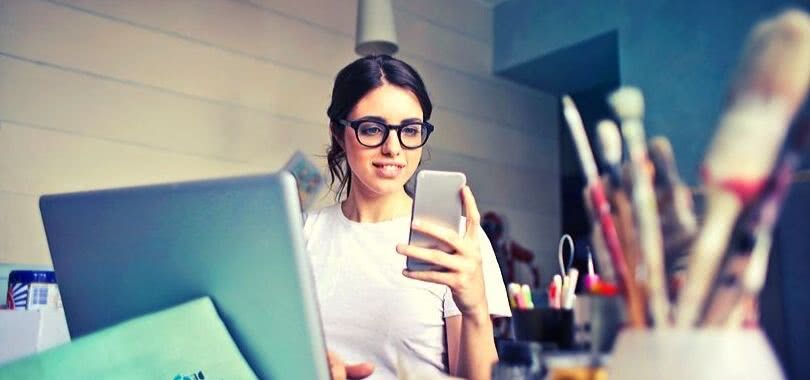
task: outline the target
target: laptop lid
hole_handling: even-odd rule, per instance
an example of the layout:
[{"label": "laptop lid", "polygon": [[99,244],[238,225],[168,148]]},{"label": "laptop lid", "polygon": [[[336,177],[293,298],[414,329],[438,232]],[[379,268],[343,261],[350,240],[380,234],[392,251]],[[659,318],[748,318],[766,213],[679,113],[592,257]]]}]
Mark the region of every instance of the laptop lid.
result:
[{"label": "laptop lid", "polygon": [[71,336],[76,338],[134,317],[164,309],[201,296],[210,295],[235,342],[251,367],[260,378],[285,379],[329,379],[329,372],[309,262],[303,247],[302,220],[295,180],[288,172],[277,174],[241,177],[45,196],[40,199],[41,212]]}]

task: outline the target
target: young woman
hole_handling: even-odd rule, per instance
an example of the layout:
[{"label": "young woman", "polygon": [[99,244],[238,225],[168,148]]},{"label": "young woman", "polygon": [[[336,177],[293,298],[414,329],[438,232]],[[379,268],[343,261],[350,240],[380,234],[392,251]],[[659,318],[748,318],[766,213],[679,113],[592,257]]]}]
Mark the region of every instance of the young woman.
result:
[{"label": "young woman", "polygon": [[[306,214],[304,233],[313,264],[315,280],[333,378],[365,378],[395,379],[400,363],[421,373],[431,370],[474,379],[489,378],[491,364],[497,360],[491,318],[510,315],[506,294],[491,245],[479,225],[479,214],[471,190],[466,186],[461,192],[466,218],[466,232],[462,234],[427,223],[414,223],[413,228],[442,240],[456,251],[452,254],[408,245],[412,201],[404,186],[420,165],[423,147],[434,128],[428,121],[433,107],[420,76],[407,64],[389,56],[371,56],[359,59],[342,69],[336,77],[329,109],[331,144],[327,156],[333,186],[337,180],[337,199],[345,198],[341,203]],[[406,257],[413,257],[437,264],[448,270],[441,272],[412,272],[405,270]]]}]

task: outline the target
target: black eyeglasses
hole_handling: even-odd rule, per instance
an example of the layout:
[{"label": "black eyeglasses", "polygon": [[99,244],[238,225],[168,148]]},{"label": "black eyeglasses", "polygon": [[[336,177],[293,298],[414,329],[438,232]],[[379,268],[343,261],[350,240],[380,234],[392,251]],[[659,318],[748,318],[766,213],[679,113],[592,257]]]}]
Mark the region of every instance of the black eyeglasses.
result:
[{"label": "black eyeglasses", "polygon": [[395,130],[400,143],[405,149],[415,149],[424,145],[434,128],[431,123],[419,121],[409,121],[399,125],[391,125],[375,119],[359,119],[354,121],[340,120],[336,121],[345,127],[348,126],[355,130],[355,134],[357,139],[360,144],[366,147],[373,148],[383,145],[387,139],[391,129]]}]

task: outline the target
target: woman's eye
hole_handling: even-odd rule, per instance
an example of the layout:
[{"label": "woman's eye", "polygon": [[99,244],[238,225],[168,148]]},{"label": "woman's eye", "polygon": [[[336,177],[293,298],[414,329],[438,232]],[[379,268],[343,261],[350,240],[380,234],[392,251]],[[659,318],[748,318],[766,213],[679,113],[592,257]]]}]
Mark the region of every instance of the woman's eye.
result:
[{"label": "woman's eye", "polygon": [[368,125],[364,124],[359,127],[359,132],[364,135],[374,135],[381,134],[382,132],[382,128],[376,125],[372,124]]},{"label": "woman's eye", "polygon": [[415,125],[413,126],[406,126],[402,128],[402,133],[403,135],[412,136],[417,136],[421,133],[421,129],[420,126]]}]

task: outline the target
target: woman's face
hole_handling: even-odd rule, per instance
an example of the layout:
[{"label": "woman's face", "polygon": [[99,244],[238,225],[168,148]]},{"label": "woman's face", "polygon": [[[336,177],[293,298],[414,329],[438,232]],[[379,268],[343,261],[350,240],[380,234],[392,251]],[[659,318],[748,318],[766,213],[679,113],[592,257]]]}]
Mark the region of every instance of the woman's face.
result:
[{"label": "woman's face", "polygon": [[[403,191],[403,186],[414,173],[421,158],[422,148],[406,149],[401,146],[395,130],[391,130],[386,140],[380,147],[371,148],[361,145],[358,141],[353,128],[345,127],[343,139],[347,161],[352,173],[352,192],[358,191],[369,196],[385,195]],[[417,97],[410,90],[386,83],[372,90],[361,99],[347,117],[349,121],[370,117],[381,119],[384,123],[399,125],[406,121],[422,121],[423,113]]]}]

